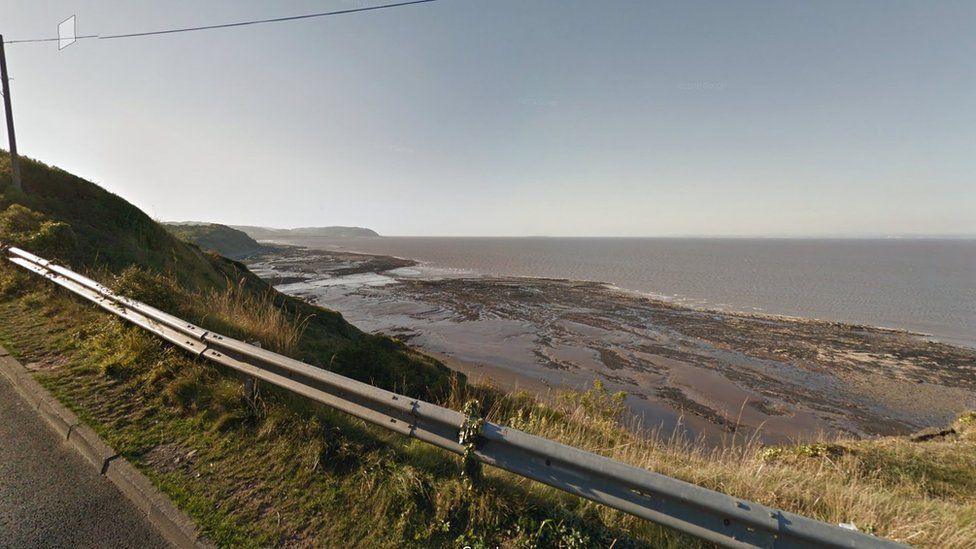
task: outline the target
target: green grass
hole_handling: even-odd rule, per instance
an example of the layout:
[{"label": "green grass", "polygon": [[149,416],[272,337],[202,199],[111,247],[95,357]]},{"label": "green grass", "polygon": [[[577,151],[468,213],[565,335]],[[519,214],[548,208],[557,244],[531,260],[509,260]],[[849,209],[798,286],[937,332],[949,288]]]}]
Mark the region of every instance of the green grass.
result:
[{"label": "green grass", "polygon": [[245,233],[224,225],[211,223],[207,224],[187,224],[163,223],[164,227],[173,234],[183,240],[194,244],[204,250],[213,251],[230,258],[242,258],[265,250],[267,249]]},{"label": "green grass", "polygon": [[647,540],[678,539],[650,524],[623,530],[594,505],[550,490],[540,492],[505,473],[492,471],[477,488],[469,490],[460,473],[460,461],[452,455],[265,386],[249,395],[242,380],[229,372],[191,358],[137,328],[126,325],[61,290],[45,288],[39,279],[37,285],[24,281],[26,293],[0,302],[0,338],[21,360],[39,370],[38,379],[158,485],[198,522],[209,539],[222,546],[256,546],[306,544],[449,546],[461,540],[492,545],[501,541],[569,545],[572,539],[622,547],[644,545]]},{"label": "green grass", "polygon": [[[0,340],[37,373],[39,380],[142,470],[196,520],[209,538],[222,546],[254,545],[451,546],[462,542],[495,546],[590,546],[689,546],[697,542],[636,519],[497,470],[486,469],[483,482],[470,491],[461,475],[461,460],[447,453],[265,386],[250,394],[242,380],[230,372],[193,359],[153,337],[38,279],[21,281],[20,289],[0,300]],[[972,547],[976,528],[976,420],[966,415],[955,425],[956,435],[919,444],[902,438],[833,441],[782,448],[765,448],[750,440],[708,451],[690,441],[638,433],[623,422],[619,399],[598,387],[583,393],[566,392],[551,402],[457,383],[442,403],[457,408],[474,397],[482,401],[489,419],[735,495],[831,522],[854,522],[859,528],[922,546]],[[0,269],[8,287],[11,267]]]},{"label": "green grass", "polygon": [[[279,349],[299,359],[378,386],[429,399],[442,396],[447,389],[451,372],[437,361],[413,351],[389,338],[366,334],[352,326],[337,313],[279,293],[239,263],[180,240],[133,205],[90,182],[30,159],[21,158],[23,192],[9,188],[9,156],[0,150],[0,240],[61,263],[111,285],[127,294],[210,329],[251,341],[273,335],[266,324],[268,313],[276,311],[278,326],[285,329],[292,323],[302,325],[301,333],[290,349]],[[246,309],[254,304],[261,307],[251,315]],[[231,299],[220,298],[229,292]]]},{"label": "green grass", "polygon": [[[206,536],[220,546],[470,546],[479,547],[697,546],[697,542],[668,530],[498,470],[486,468],[482,479],[470,487],[457,457],[265,385],[254,390],[234,373],[194,358],[45,281],[3,262],[0,266],[0,340],[53,393],[133,463],[195,519]],[[620,398],[597,385],[590,391],[564,393],[549,401],[467,384],[436,362],[392,340],[361,333],[335,313],[280,295],[237,264],[178,241],[126,202],[68,174],[28,160],[24,169],[26,196],[4,189],[0,201],[0,239],[67,263],[122,292],[207,327],[373,383],[458,408],[476,398],[489,419],[710,488],[833,523],[852,522],[862,529],[917,545],[936,547],[976,547],[976,414],[957,420],[954,435],[918,444],[903,438],[825,441],[793,447],[765,448],[752,439],[709,450],[689,440],[646,432],[626,421]],[[4,157],[0,155],[0,179],[6,180]]]}]

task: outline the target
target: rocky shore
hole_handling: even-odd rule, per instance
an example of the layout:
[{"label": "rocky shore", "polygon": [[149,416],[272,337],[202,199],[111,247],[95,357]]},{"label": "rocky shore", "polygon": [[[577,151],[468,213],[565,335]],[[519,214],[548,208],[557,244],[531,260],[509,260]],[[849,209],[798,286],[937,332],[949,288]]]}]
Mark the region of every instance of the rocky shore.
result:
[{"label": "rocky shore", "polygon": [[474,377],[506,387],[542,392],[562,387],[580,388],[598,379],[611,389],[626,391],[628,405],[648,428],[676,429],[714,439],[755,433],[766,441],[801,440],[823,433],[870,435],[904,434],[950,421],[958,412],[976,407],[976,350],[934,342],[918,334],[867,326],[761,314],[747,314],[693,309],[593,282],[515,277],[475,277],[432,273],[408,259],[282,246],[247,261],[252,270],[275,283],[280,290],[337,310],[361,328],[398,337]]}]

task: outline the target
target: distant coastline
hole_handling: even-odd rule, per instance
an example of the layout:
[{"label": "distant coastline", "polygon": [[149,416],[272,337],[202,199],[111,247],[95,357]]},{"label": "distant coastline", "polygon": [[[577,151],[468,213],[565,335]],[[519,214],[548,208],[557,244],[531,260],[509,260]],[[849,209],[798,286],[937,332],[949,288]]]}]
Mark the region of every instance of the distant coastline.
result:
[{"label": "distant coastline", "polygon": [[241,225],[230,225],[234,229],[242,231],[257,240],[279,238],[314,237],[337,238],[375,238],[380,236],[377,232],[363,227],[341,226],[313,227],[292,228],[288,229]]}]

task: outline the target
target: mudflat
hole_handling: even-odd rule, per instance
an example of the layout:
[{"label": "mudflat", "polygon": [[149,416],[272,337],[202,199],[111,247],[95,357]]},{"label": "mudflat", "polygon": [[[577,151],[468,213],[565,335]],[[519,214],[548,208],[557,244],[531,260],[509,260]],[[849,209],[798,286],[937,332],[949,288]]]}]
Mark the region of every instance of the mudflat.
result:
[{"label": "mudflat", "polygon": [[429,272],[409,259],[278,245],[270,252],[247,260],[250,268],[283,291],[339,311],[359,328],[398,337],[476,379],[511,389],[519,388],[539,393],[561,388],[582,388],[599,379],[610,389],[627,393],[627,404],[646,428],[674,429],[713,440],[735,435],[756,435],[768,442],[809,439],[822,434],[884,435],[905,434],[951,421],[959,412],[976,407],[976,351],[904,331],[803,318],[697,309],[598,283],[560,279],[513,277],[476,277]]}]

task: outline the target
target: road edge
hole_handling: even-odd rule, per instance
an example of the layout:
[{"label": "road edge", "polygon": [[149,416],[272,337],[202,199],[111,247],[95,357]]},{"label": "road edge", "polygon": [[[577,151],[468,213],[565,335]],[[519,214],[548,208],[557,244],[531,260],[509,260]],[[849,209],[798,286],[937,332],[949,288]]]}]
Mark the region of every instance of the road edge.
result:
[{"label": "road edge", "polygon": [[30,371],[11,355],[6,348],[0,345],[0,372],[24,399],[66,443],[83,457],[103,476],[113,483],[137,508],[169,543],[181,549],[208,548],[214,546],[201,538],[195,523],[128,461],[104,441],[87,425],[36,381]]}]

